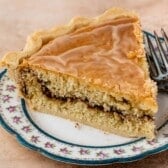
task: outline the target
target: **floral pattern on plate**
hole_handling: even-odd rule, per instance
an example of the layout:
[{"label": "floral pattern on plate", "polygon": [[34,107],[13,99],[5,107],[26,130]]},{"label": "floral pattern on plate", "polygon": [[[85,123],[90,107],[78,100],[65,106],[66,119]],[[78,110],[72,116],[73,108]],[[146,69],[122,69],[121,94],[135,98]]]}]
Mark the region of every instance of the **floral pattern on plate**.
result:
[{"label": "floral pattern on plate", "polygon": [[14,84],[8,77],[7,72],[1,72],[0,89],[0,117],[1,124],[4,128],[13,133],[17,135],[19,142],[25,146],[38,151],[50,158],[57,160],[74,163],[81,164],[87,164],[91,165],[106,164],[114,162],[124,162],[141,158],[153,153],[168,149],[168,122],[163,125],[158,132],[157,138],[155,140],[151,140],[141,139],[128,144],[104,147],[92,147],[86,146],[82,147],[77,145],[72,145],[68,143],[58,140],[46,134],[33,124],[29,117],[27,117],[26,111],[23,110],[24,103],[23,99],[22,102],[17,96],[16,88]]}]

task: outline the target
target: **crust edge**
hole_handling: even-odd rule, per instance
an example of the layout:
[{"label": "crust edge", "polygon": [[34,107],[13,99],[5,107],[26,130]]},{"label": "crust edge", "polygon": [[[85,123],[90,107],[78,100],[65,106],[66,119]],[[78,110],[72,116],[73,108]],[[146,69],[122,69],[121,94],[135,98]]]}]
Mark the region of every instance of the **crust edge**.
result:
[{"label": "crust edge", "polygon": [[119,8],[112,8],[107,10],[100,16],[94,18],[80,17],[75,17],[67,24],[61,26],[57,26],[53,28],[44,30],[39,30],[33,33],[27,37],[26,45],[22,51],[14,51],[6,53],[0,62],[0,67],[6,67],[10,69],[16,69],[17,67],[20,63],[22,59],[28,57],[38,51],[42,46],[55,38],[64,34],[69,33],[74,30],[80,27],[89,25],[93,25],[97,23],[97,22],[102,23],[103,23],[109,19],[113,19],[121,17],[125,17],[138,18],[138,15],[132,11],[129,11],[125,9]]}]

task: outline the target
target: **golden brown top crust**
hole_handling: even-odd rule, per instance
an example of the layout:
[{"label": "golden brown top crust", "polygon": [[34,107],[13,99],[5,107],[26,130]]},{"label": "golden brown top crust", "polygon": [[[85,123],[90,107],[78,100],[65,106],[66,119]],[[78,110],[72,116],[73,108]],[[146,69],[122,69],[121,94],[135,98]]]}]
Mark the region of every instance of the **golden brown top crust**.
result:
[{"label": "golden brown top crust", "polygon": [[[74,19],[67,25],[63,26],[47,31],[38,32],[29,37],[23,52],[16,52],[7,54],[1,64],[12,67],[17,67],[22,58],[29,57],[23,62],[30,65],[37,66],[45,69],[66,74],[82,79],[90,84],[114,91],[117,94],[129,95],[141,104],[138,105],[145,107],[150,105],[152,109],[157,109],[156,100],[156,89],[149,77],[142,41],[142,35],[138,17],[134,13],[121,9],[110,9],[100,16],[92,19],[86,18],[78,18]],[[145,99],[142,104],[140,101]]]},{"label": "golden brown top crust", "polygon": [[137,54],[134,58],[130,58],[130,54],[139,50],[139,46],[138,41],[134,33],[134,25],[137,21],[137,19],[131,18],[119,18],[107,23],[102,24],[94,26],[88,26],[80,28],[68,34],[66,34],[57,38],[46,45],[39,51],[28,59],[28,63],[32,65],[36,65],[48,70],[59,72],[71,75],[89,82],[93,84],[97,84],[102,86],[109,87],[116,85],[120,85],[121,88],[126,83],[130,84],[134,87],[140,88],[144,84],[145,78],[145,73],[139,64],[139,59]]}]

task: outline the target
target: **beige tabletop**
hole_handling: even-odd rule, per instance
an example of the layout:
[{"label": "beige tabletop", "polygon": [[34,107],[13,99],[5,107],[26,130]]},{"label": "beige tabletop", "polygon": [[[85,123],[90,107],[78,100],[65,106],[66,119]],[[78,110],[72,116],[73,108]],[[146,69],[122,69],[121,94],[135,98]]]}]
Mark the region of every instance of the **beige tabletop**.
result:
[{"label": "beige tabletop", "polygon": [[[27,35],[33,31],[37,29],[44,28],[48,28],[58,24],[62,24],[68,22],[71,17],[80,15],[85,16],[96,16],[97,14],[101,14],[104,10],[109,8],[113,6],[119,6],[128,8],[137,11],[140,15],[143,29],[151,31],[155,29],[155,30],[159,31],[162,26],[168,33],[168,0],[26,0],[0,0],[0,56],[3,56],[4,53],[11,50],[20,50],[24,45]],[[68,167],[74,168],[79,167],[74,165],[66,164],[51,160],[37,153],[25,148],[19,144],[13,136],[8,133],[2,128],[0,128],[0,168],[47,168]],[[114,164],[106,167],[121,168],[164,168],[168,168],[168,151],[163,152],[132,163],[120,164]]]}]

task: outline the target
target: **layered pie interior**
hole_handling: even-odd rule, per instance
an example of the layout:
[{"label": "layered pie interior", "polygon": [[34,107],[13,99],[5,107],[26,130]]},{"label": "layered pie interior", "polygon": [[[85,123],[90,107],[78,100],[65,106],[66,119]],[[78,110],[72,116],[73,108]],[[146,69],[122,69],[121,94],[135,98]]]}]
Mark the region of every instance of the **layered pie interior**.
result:
[{"label": "layered pie interior", "polygon": [[69,24],[48,30],[36,32],[28,37],[27,43],[23,51],[11,52],[5,55],[1,62],[1,66],[7,67],[10,76],[16,83],[20,94],[26,101],[31,108],[38,111],[58,116],[88,125],[102,130],[108,132],[129,137],[141,137],[154,138],[155,132],[154,116],[157,111],[157,104],[156,97],[157,89],[155,83],[149,78],[148,65],[146,60],[141,29],[138,16],[134,13],[123,9],[114,8],[108,10],[101,15],[95,18],[88,18],[80,17],[72,19]]}]

